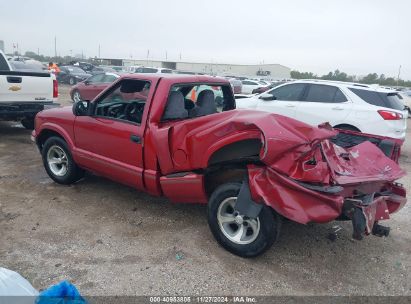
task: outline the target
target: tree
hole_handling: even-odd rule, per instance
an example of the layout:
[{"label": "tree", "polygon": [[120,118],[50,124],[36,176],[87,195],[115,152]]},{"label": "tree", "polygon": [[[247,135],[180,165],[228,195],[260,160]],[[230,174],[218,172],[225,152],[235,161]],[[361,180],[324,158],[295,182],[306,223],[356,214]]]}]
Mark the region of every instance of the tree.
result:
[{"label": "tree", "polygon": [[311,72],[301,72],[293,70],[290,73],[291,78],[296,79],[317,79],[318,77],[317,75]]},{"label": "tree", "polygon": [[371,73],[367,75],[361,79],[361,82],[368,84],[374,84],[378,83],[378,75],[375,73]]}]

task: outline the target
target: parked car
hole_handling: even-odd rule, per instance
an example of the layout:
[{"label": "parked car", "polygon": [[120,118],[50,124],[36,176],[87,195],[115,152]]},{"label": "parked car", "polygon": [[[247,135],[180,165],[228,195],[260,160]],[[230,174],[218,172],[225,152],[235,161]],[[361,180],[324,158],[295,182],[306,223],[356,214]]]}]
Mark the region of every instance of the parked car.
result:
[{"label": "parked car", "polygon": [[130,73],[136,73],[136,70],[142,66],[124,66],[123,69],[125,72]]},{"label": "parked car", "polygon": [[[253,110],[236,110],[234,98],[229,81],[218,77],[157,74],[136,74],[123,76],[90,102],[77,101],[74,106],[44,111],[36,115],[36,128],[31,135],[42,155],[45,170],[53,181],[62,184],[71,184],[80,180],[87,170],[154,195],[168,197],[171,201],[208,204],[208,222],[215,239],[230,252],[245,257],[257,256],[271,247],[279,235],[282,218],[305,224],[313,222],[322,223],[340,219],[350,219],[353,223],[353,238],[362,239],[365,234],[388,235],[389,228],[380,225],[380,221],[389,217],[406,203],[405,188],[394,181],[406,174],[397,164],[401,141],[377,136],[370,136],[348,131],[341,137],[327,125],[318,128],[284,116]],[[213,91],[218,88],[222,93],[224,105],[218,109]],[[209,88],[201,91],[194,102],[191,98],[192,91],[198,87]]]},{"label": "parked car", "polygon": [[400,91],[399,93],[398,91],[398,96],[403,103],[406,107],[408,111],[409,115],[407,116],[411,117],[411,91],[408,91],[408,95],[407,92]]},{"label": "parked car", "polygon": [[125,66],[125,71],[129,73],[167,73],[169,74],[173,72],[173,70],[165,68],[148,67],[140,66],[127,66],[126,68]]},{"label": "parked car", "polygon": [[229,81],[232,87],[234,95],[235,94],[241,94],[242,90],[242,83],[241,81],[234,78],[230,78]]},{"label": "parked car", "polygon": [[283,115],[299,120],[312,125],[318,125],[324,122],[329,122],[333,127],[396,138],[405,139],[408,114],[398,96],[398,92],[360,84],[332,81],[302,80],[281,85],[264,93],[248,98],[244,98],[237,101],[237,107],[242,108],[248,108],[266,111]]},{"label": "parked car", "polygon": [[79,67],[80,68],[87,73],[88,73],[96,66],[90,63],[86,62],[71,61],[73,62],[70,62],[70,65]]},{"label": "parked car", "polygon": [[117,72],[124,72],[124,67],[122,66],[105,66],[111,68]]},{"label": "parked car", "polygon": [[244,79],[246,80],[242,80],[242,94],[252,94],[252,91],[255,89],[262,87],[266,87],[267,85],[264,83],[254,80]]},{"label": "parked car", "polygon": [[198,73],[190,71],[174,70],[173,72],[174,74],[187,75],[197,75]]},{"label": "parked car", "polygon": [[253,89],[252,94],[260,94],[265,92],[280,85],[284,83],[285,82],[277,82],[270,84],[264,87],[258,87],[260,88]]},{"label": "parked car", "polygon": [[59,83],[67,83],[71,85],[74,85],[78,82],[80,82],[90,77],[91,75],[80,68],[76,66],[61,66],[60,69],[60,73],[57,74],[57,79]]},{"label": "parked car", "polygon": [[115,73],[117,71],[109,67],[101,66],[95,66],[87,73],[94,75],[106,72]]},{"label": "parked car", "polygon": [[[8,62],[4,53],[0,49],[0,120],[16,121],[20,121],[26,129],[34,129],[34,118],[37,113],[49,107],[59,106],[56,102],[58,98],[58,86],[54,75],[41,70],[36,70],[38,65],[32,66],[21,61],[16,61]],[[19,67],[18,71],[14,67]]]},{"label": "parked car", "polygon": [[74,102],[82,100],[88,100],[88,101],[92,100],[101,92],[120,77],[120,75],[116,73],[111,73],[107,72],[105,73],[101,73],[90,77],[83,81],[78,83],[71,88],[70,93],[71,98]]},{"label": "parked car", "polygon": [[165,68],[146,67],[145,67],[138,67],[135,71],[135,73],[168,73],[168,74],[172,73],[173,70]]}]

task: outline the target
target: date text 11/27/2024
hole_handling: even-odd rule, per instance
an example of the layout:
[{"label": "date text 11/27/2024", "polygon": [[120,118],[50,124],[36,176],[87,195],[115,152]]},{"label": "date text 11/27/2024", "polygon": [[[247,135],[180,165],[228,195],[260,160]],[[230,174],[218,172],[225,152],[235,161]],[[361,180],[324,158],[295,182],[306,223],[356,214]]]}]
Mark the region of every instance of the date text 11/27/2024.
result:
[{"label": "date text 11/27/2024", "polygon": [[174,296],[160,296],[156,297],[150,297],[149,300],[150,303],[257,303],[257,299],[255,297],[241,296],[234,296],[230,297],[222,296],[200,296],[196,297]]}]

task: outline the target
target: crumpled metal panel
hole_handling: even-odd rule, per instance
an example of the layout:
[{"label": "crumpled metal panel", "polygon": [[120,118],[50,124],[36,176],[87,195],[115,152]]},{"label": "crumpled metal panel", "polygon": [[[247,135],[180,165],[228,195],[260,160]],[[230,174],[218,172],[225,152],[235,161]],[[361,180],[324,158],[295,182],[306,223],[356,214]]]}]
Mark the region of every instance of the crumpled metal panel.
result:
[{"label": "crumpled metal panel", "polygon": [[344,198],[339,195],[329,195],[305,188],[287,177],[278,173],[274,169],[264,166],[249,165],[248,169],[251,194],[254,201],[267,204],[280,214],[289,219],[299,223],[304,224],[311,222],[325,223],[335,219],[341,214]]},{"label": "crumpled metal panel", "polygon": [[384,154],[379,148],[370,142],[367,141],[355,146],[351,148],[345,149],[334,144],[329,141],[324,141],[322,144],[322,149],[330,167],[333,180],[340,185],[365,182],[378,181],[383,180],[389,182],[393,181],[402,177],[406,174],[405,171],[400,168],[398,164],[386,156]]}]

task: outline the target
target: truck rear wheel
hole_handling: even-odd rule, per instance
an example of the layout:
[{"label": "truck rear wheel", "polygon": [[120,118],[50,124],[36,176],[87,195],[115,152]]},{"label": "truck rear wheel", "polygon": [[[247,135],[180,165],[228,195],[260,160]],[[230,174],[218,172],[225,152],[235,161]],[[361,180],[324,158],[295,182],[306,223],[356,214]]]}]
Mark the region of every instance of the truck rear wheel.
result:
[{"label": "truck rear wheel", "polygon": [[59,137],[54,136],[47,139],[44,144],[42,150],[42,157],[44,166],[46,171],[51,179],[53,179],[56,183],[68,185],[74,183],[80,179],[84,176],[84,170],[78,167],[75,163],[69,150],[67,143],[63,139]]},{"label": "truck rear wheel", "polygon": [[35,125],[34,118],[25,118],[21,120],[21,125],[22,123],[23,127],[29,130],[33,130],[34,128],[34,123]]},{"label": "truck rear wheel", "polygon": [[249,218],[238,213],[235,209],[236,200],[241,187],[241,183],[227,183],[217,188],[211,196],[208,205],[208,220],[209,226],[215,238],[220,245],[233,254],[246,258],[253,257],[260,255],[270,248],[278,238],[281,224],[281,217],[270,208],[268,206],[264,206],[257,218]]}]

